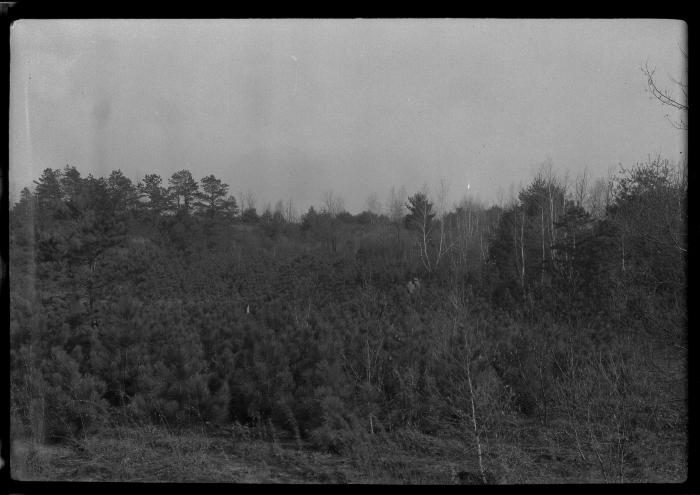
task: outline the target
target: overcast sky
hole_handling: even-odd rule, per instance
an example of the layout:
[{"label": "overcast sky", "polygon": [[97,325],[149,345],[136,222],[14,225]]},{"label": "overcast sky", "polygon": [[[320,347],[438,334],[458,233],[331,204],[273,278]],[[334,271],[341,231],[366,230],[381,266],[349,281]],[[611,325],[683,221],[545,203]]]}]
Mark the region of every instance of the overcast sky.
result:
[{"label": "overcast sky", "polygon": [[679,47],[686,47],[686,28],[683,22],[663,20],[210,20],[23,20],[13,24],[11,37],[10,194],[35,180],[44,168],[74,165],[82,174],[105,175],[118,168],[135,181],[148,173],[159,173],[165,180],[175,171],[188,168],[197,179],[212,173],[230,185],[232,193],[253,190],[260,211],[267,202],[292,199],[298,212],[319,203],[328,189],[343,197],[350,212],[361,211],[371,191],[385,200],[392,185],[405,185],[410,193],[425,184],[434,188],[443,177],[449,182],[451,200],[460,199],[469,184],[471,193],[490,203],[513,184],[527,183],[541,163],[551,158],[554,167],[573,176],[587,166],[594,176],[606,174],[609,167],[628,166],[657,153],[676,162],[685,151],[686,134],[673,128],[664,116],[669,112],[645,92],[646,81],[639,67],[646,61],[656,68],[660,84],[675,88],[669,77],[680,78],[686,68]]}]

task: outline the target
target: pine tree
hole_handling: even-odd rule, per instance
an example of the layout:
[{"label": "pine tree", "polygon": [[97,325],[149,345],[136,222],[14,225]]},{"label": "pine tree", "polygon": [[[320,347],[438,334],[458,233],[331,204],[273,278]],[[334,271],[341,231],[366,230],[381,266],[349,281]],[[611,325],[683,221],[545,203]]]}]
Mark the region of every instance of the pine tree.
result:
[{"label": "pine tree", "polygon": [[113,170],[107,180],[106,189],[116,214],[122,214],[131,209],[135,206],[137,199],[137,191],[131,180],[123,175],[122,170]]},{"label": "pine tree", "polygon": [[213,175],[209,175],[200,180],[202,191],[197,194],[198,202],[194,204],[208,216],[212,217],[224,210],[228,206],[226,196],[228,192],[229,186]]},{"label": "pine tree", "polygon": [[138,190],[141,196],[149,200],[145,207],[158,214],[159,214],[168,207],[168,192],[166,188],[162,187],[162,178],[156,174],[147,174],[138,186]]},{"label": "pine tree", "polygon": [[198,193],[198,185],[192,176],[191,172],[187,170],[182,170],[173,174],[169,180],[170,185],[168,190],[175,203],[175,208],[182,211],[186,214],[191,210]]},{"label": "pine tree", "polygon": [[61,219],[66,215],[67,211],[63,198],[63,192],[61,186],[62,171],[58,169],[54,170],[46,167],[38,181],[33,181],[36,185],[35,194],[40,213],[39,218],[45,220]]}]

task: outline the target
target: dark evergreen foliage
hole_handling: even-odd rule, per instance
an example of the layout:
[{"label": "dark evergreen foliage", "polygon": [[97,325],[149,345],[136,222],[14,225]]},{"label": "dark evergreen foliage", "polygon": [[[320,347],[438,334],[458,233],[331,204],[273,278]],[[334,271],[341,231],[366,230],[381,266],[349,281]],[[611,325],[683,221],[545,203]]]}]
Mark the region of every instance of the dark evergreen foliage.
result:
[{"label": "dark evergreen foliage", "polygon": [[[532,418],[545,425],[562,418],[574,423],[585,421],[583,403],[592,404],[606,429],[618,400],[636,404],[650,393],[641,383],[659,393],[670,393],[644,375],[626,335],[643,333],[670,346],[685,344],[686,186],[663,164],[654,163],[621,174],[615,199],[604,218],[596,218],[565,197],[563,188],[537,177],[508,209],[462,206],[437,222],[429,198],[420,192],[408,199],[407,234],[397,238],[390,220],[370,213],[333,215],[310,208],[297,225],[286,220],[280,211],[245,209],[238,224],[236,204],[225,198],[229,187],[211,175],[197,182],[186,169],[173,175],[167,191],[158,175],[147,175],[137,187],[118,170],[107,178],[81,177],[77,169],[44,170],[33,193],[25,189],[11,212],[11,381],[13,405],[28,426],[40,420],[47,439],[61,439],[93,428],[112,414],[141,422],[273,424],[332,452],[342,452],[381,428],[413,427],[428,433],[463,427],[473,399],[481,427],[499,429],[511,418]],[[411,243],[419,221],[434,235],[441,227],[456,242],[441,270],[426,273]],[[629,408],[625,421],[657,421],[649,411]],[[681,425],[666,404],[666,425]],[[618,384],[595,389],[597,380]]]}]

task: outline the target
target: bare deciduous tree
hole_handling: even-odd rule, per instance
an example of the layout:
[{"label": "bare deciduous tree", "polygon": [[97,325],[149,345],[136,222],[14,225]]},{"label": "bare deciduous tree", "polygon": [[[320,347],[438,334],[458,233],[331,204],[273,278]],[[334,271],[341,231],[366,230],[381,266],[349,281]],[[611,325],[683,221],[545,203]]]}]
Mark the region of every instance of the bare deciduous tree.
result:
[{"label": "bare deciduous tree", "polygon": [[245,192],[239,192],[240,203],[241,211],[244,211],[248,209],[256,209],[256,198],[253,192],[249,189]]},{"label": "bare deciduous tree", "polygon": [[371,222],[374,223],[374,216],[379,216],[382,212],[382,208],[381,203],[376,193],[373,192],[368,195],[366,202],[367,211],[369,211],[372,215]]},{"label": "bare deciduous tree", "polygon": [[322,204],[322,210],[327,213],[334,218],[339,214],[345,211],[345,204],[343,199],[337,196],[330,190],[323,193]]},{"label": "bare deciduous tree", "polygon": [[404,185],[397,191],[392,185],[386,207],[391,223],[396,227],[396,236],[398,242],[400,233],[402,221],[406,213],[405,201],[407,197],[407,193]]},{"label": "bare deciduous tree", "polygon": [[438,187],[436,200],[437,216],[439,223],[439,243],[435,258],[434,268],[437,268],[442,258],[453,246],[453,242],[447,242],[445,228],[445,217],[447,213],[447,203],[449,192],[449,186],[446,180],[442,178]]},{"label": "bare deciduous tree", "polygon": [[289,223],[297,223],[299,219],[298,214],[296,210],[293,205],[291,197],[287,202],[284,213],[285,220]]},{"label": "bare deciduous tree", "polygon": [[676,91],[672,91],[666,88],[660,88],[655,77],[655,68],[650,68],[647,61],[641,69],[647,80],[647,91],[664,106],[669,107],[676,110],[680,115],[674,120],[666,113],[666,117],[673,126],[678,129],[684,130],[688,130],[688,120],[687,116],[688,108],[688,93],[687,70],[688,54],[681,48],[681,52],[685,62],[685,73],[681,79],[677,80],[669,76],[669,78],[676,87]]},{"label": "bare deciduous tree", "polygon": [[595,218],[602,219],[605,215],[607,208],[611,205],[614,183],[610,177],[598,177],[589,187],[588,196],[587,211]]},{"label": "bare deciduous tree", "polygon": [[587,203],[589,198],[589,192],[590,174],[588,168],[589,167],[585,167],[581,174],[577,175],[574,182],[574,196],[575,204],[580,207],[584,207]]},{"label": "bare deciduous tree", "polygon": [[416,239],[420,254],[420,258],[424,266],[428,272],[432,272],[434,268],[429,251],[430,246],[432,243],[432,235],[435,224],[433,220],[435,216],[433,209],[433,204],[428,197],[428,190],[425,185],[420,191],[408,198],[408,202],[406,206],[410,213],[406,218],[406,224],[408,228],[416,233]]}]

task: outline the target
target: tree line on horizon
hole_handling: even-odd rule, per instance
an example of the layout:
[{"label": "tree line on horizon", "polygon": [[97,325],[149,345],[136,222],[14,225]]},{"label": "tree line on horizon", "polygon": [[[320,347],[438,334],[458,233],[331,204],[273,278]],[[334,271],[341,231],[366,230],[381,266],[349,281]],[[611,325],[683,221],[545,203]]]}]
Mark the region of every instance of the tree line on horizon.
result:
[{"label": "tree line on horizon", "polygon": [[[429,435],[456,435],[478,448],[482,478],[501,440],[518,445],[518,427],[531,421],[562,438],[561,450],[575,446],[582,461],[598,467],[603,480],[623,479],[653,456],[647,448],[650,438],[684,431],[683,366],[686,354],[687,172],[659,157],[594,182],[585,173],[570,184],[546,166],[506,204],[487,207],[467,198],[449,210],[445,184],[437,192],[393,190],[382,215],[375,195],[369,196],[367,211],[354,215],[345,211],[342,200],[329,192],[297,220],[283,203],[258,215],[251,200],[241,206],[213,174],[196,181],[186,169],[172,175],[166,188],[161,177],[151,173],[136,185],[117,169],[106,178],[84,177],[73,167],[45,171],[10,210],[11,388],[13,429],[48,442],[85,435],[109,421],[187,425],[203,423],[273,424],[296,438],[336,452],[347,452],[382,433],[408,427]],[[406,290],[406,281],[420,278],[420,290]]]}]

